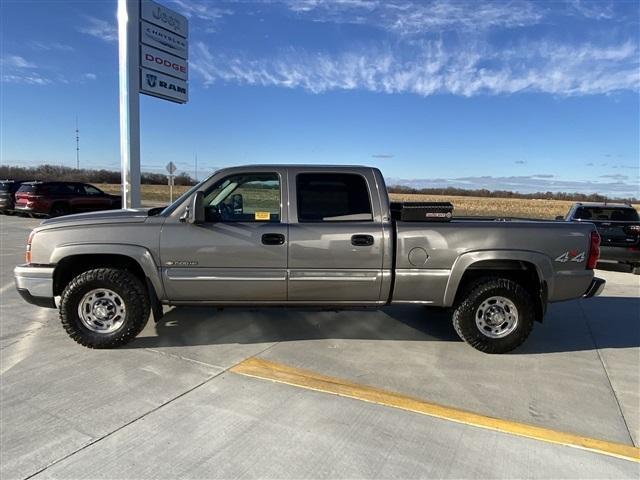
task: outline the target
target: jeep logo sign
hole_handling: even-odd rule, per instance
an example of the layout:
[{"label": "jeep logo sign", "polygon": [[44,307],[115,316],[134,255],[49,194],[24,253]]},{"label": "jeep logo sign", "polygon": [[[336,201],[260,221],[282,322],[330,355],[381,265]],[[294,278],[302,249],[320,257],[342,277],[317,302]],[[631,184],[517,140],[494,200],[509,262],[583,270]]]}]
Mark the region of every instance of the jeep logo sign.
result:
[{"label": "jeep logo sign", "polygon": [[150,70],[146,68],[141,68],[141,80],[140,91],[143,93],[179,103],[186,103],[188,100],[187,83],[183,80]]},{"label": "jeep logo sign", "polygon": [[185,60],[142,44],[141,49],[141,56],[140,58],[142,67],[153,69],[165,74],[173,76],[183,80],[187,80],[187,64]]},{"label": "jeep logo sign", "polygon": [[154,24],[170,31],[186,39],[188,30],[187,19],[183,16],[150,0],[143,0],[141,3],[141,19]]}]

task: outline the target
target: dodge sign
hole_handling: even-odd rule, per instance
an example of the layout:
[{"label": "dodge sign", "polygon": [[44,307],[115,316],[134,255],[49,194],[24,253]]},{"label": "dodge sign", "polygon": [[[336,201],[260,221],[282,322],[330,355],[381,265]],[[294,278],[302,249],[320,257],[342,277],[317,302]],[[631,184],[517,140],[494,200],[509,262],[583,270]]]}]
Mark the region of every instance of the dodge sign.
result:
[{"label": "dodge sign", "polygon": [[141,66],[144,67],[157,70],[168,75],[171,75],[183,80],[187,80],[187,65],[186,61],[180,58],[142,44],[141,49]]}]

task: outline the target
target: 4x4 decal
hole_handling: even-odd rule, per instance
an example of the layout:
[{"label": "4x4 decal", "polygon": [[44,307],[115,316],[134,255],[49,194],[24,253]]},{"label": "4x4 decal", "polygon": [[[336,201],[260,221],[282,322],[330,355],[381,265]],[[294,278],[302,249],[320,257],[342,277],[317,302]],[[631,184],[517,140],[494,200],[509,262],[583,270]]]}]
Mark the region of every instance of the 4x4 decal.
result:
[{"label": "4x4 decal", "polygon": [[584,251],[579,253],[575,250],[565,252],[561,255],[554,259],[556,262],[565,263],[568,261],[576,262],[579,263],[585,261],[586,255]]}]

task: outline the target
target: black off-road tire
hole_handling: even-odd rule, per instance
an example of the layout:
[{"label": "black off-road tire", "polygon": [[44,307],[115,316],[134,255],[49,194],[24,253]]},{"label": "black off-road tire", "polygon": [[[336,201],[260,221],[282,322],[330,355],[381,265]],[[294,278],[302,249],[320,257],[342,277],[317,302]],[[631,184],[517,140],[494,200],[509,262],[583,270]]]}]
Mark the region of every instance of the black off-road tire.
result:
[{"label": "black off-road tire", "polygon": [[[144,328],[149,318],[150,312],[150,303],[147,291],[141,280],[131,273],[126,271],[112,268],[100,268],[87,271],[74,278],[67,286],[62,293],[59,311],[62,324],[69,336],[78,343],[89,348],[111,348],[123,345],[134,339]],[[109,333],[100,333],[92,331],[83,324],[78,313],[78,306],[85,294],[96,288],[106,288],[118,294],[124,302],[126,310],[124,322],[116,331]]]},{"label": "black off-road tire", "polygon": [[[453,325],[460,338],[474,348],[482,352],[495,354],[509,352],[521,345],[528,337],[532,329],[535,316],[535,306],[534,299],[529,291],[513,280],[496,277],[484,277],[471,285],[457,304],[453,313]],[[518,310],[518,321],[516,327],[512,332],[501,338],[492,338],[484,334],[476,323],[475,314],[484,300],[494,296],[501,296],[511,300]]]},{"label": "black off-road tire", "polygon": [[70,212],[69,206],[63,203],[55,203],[51,208],[49,214],[50,217],[53,218],[68,215]]}]

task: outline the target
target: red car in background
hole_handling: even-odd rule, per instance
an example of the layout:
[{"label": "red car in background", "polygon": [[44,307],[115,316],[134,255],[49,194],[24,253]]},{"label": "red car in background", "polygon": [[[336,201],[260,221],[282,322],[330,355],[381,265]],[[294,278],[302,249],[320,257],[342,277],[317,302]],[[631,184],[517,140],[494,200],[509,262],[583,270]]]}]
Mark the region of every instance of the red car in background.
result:
[{"label": "red car in background", "polygon": [[121,208],[121,197],[106,193],[92,185],[74,182],[25,182],[21,186],[15,195],[15,211],[32,215],[44,215],[55,217],[75,213]]}]

